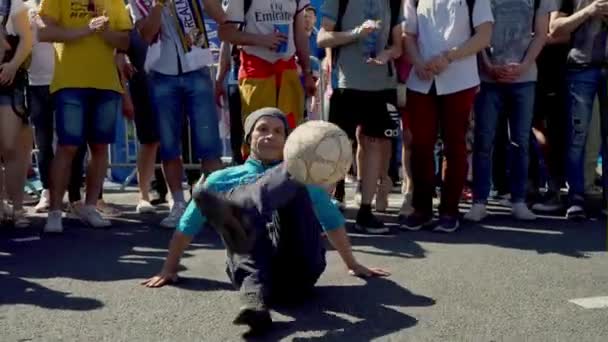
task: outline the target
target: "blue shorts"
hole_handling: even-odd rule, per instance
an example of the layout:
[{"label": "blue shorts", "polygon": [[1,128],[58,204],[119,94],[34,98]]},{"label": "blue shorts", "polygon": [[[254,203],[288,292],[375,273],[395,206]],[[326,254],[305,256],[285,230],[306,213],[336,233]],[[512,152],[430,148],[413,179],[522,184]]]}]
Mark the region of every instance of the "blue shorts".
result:
[{"label": "blue shorts", "polygon": [[181,156],[181,138],[184,117],[187,116],[189,120],[193,152],[196,160],[209,160],[221,158],[222,146],[219,134],[218,115],[213,93],[213,86],[208,68],[178,75],[167,75],[156,72],[150,72],[150,79],[160,138],[160,154],[163,161],[173,160]]},{"label": "blue shorts", "polygon": [[54,93],[55,108],[56,112],[55,118],[56,130],[59,145],[81,146],[85,143],[102,144],[112,144],[115,140],[115,133],[116,121],[122,106],[122,97],[120,93],[114,91],[89,88],[64,88]]}]

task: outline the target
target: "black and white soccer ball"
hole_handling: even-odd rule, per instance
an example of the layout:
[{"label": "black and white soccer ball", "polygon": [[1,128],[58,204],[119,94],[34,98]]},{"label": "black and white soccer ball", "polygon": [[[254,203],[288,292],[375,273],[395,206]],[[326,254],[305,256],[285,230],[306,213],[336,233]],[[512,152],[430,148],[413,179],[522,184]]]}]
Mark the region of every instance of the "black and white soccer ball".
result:
[{"label": "black and white soccer ball", "polygon": [[287,170],[293,178],[305,184],[330,185],[344,178],[351,166],[353,155],[351,143],[346,133],[336,125],[325,121],[313,120],[300,125],[289,135],[284,148],[284,158]]}]

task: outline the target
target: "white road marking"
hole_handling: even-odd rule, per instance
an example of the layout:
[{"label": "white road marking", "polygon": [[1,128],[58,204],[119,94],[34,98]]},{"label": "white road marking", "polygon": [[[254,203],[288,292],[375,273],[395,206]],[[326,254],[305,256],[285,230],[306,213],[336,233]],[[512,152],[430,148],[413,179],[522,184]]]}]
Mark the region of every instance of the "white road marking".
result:
[{"label": "white road marking", "polygon": [[28,237],[20,238],[11,239],[15,242],[27,242],[40,240],[42,239],[38,236],[32,236]]},{"label": "white road marking", "polygon": [[574,299],[568,301],[572,303],[573,303],[582,307],[586,309],[595,309],[608,308],[608,296],[599,296],[597,297],[593,297]]}]

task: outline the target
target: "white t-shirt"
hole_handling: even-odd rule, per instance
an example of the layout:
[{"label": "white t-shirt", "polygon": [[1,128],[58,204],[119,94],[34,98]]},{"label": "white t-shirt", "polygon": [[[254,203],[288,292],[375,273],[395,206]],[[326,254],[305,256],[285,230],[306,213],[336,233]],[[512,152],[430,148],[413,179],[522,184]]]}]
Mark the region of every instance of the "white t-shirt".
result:
[{"label": "white t-shirt", "polygon": [[11,1],[11,7],[9,13],[9,17],[6,24],[6,32],[10,35],[16,35],[12,20],[13,17],[18,14],[22,11],[27,10],[28,8],[23,1]]},{"label": "white t-shirt", "polygon": [[55,50],[52,43],[40,42],[38,40],[38,28],[42,24],[35,4],[33,3],[29,3],[27,4],[35,7],[29,9],[29,15],[31,26],[33,33],[33,46],[31,56],[31,63],[28,71],[29,77],[29,84],[35,86],[48,86],[52,81],[55,63]]},{"label": "white t-shirt", "polygon": [[[416,34],[420,55],[425,61],[444,52],[461,45],[471,37],[469,21],[469,11],[465,0],[406,0],[404,8],[405,28],[407,33]],[[414,91],[426,94],[430,91],[434,80],[436,89],[438,95],[450,94],[477,86],[480,82],[476,54],[453,62],[447,68],[433,79],[425,81],[418,78],[415,72],[410,73],[407,83],[407,87]],[[477,27],[484,23],[494,21],[489,0],[476,0],[473,12],[473,26]]]},{"label": "white t-shirt", "polygon": [[256,46],[246,46],[242,49],[247,53],[256,56],[273,63],[280,59],[287,60],[294,56],[296,51],[294,37],[294,23],[296,15],[310,5],[310,0],[251,0],[251,6],[246,14],[244,12],[244,0],[224,0],[223,6],[227,16],[227,21],[236,24],[244,24],[244,31],[249,33],[258,34],[268,34],[273,33],[275,29],[275,25],[283,25],[288,31],[288,36],[287,47],[283,53],[272,51],[266,47]]}]

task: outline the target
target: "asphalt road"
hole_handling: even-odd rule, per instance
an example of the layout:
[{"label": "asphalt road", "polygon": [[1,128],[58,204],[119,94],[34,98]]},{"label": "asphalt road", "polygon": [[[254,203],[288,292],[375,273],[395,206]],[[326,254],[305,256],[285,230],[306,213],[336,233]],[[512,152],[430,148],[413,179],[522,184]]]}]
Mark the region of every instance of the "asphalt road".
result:
[{"label": "asphalt road", "polygon": [[[497,207],[493,212],[497,214],[482,225],[466,225],[457,234],[443,235],[430,232],[402,233],[386,236],[351,235],[357,258],[366,265],[385,267],[393,273],[390,278],[366,281],[348,276],[334,251],[328,252],[328,268],[319,283],[314,296],[298,307],[278,308],[273,314],[276,329],[262,340],[365,341],[371,340],[422,341],[608,341],[608,308],[586,309],[568,300],[608,295],[607,223],[604,219],[575,224],[559,218],[543,218],[534,223],[522,224],[511,220],[506,209]],[[208,231],[197,238],[183,259],[182,281],[178,285],[157,289],[142,288],[138,282],[160,270],[171,232],[157,227],[161,215],[138,217],[134,212],[135,194],[108,194],[105,199],[122,205],[126,214],[114,221],[115,227],[107,231],[85,228],[76,221],[67,221],[67,233],[58,237],[39,237],[37,228],[43,224],[42,218],[36,219],[34,229],[0,231],[0,341],[239,341],[246,329],[230,324],[238,307],[235,294],[224,272],[225,253],[218,238]],[[398,205],[396,196],[392,204]]]}]

